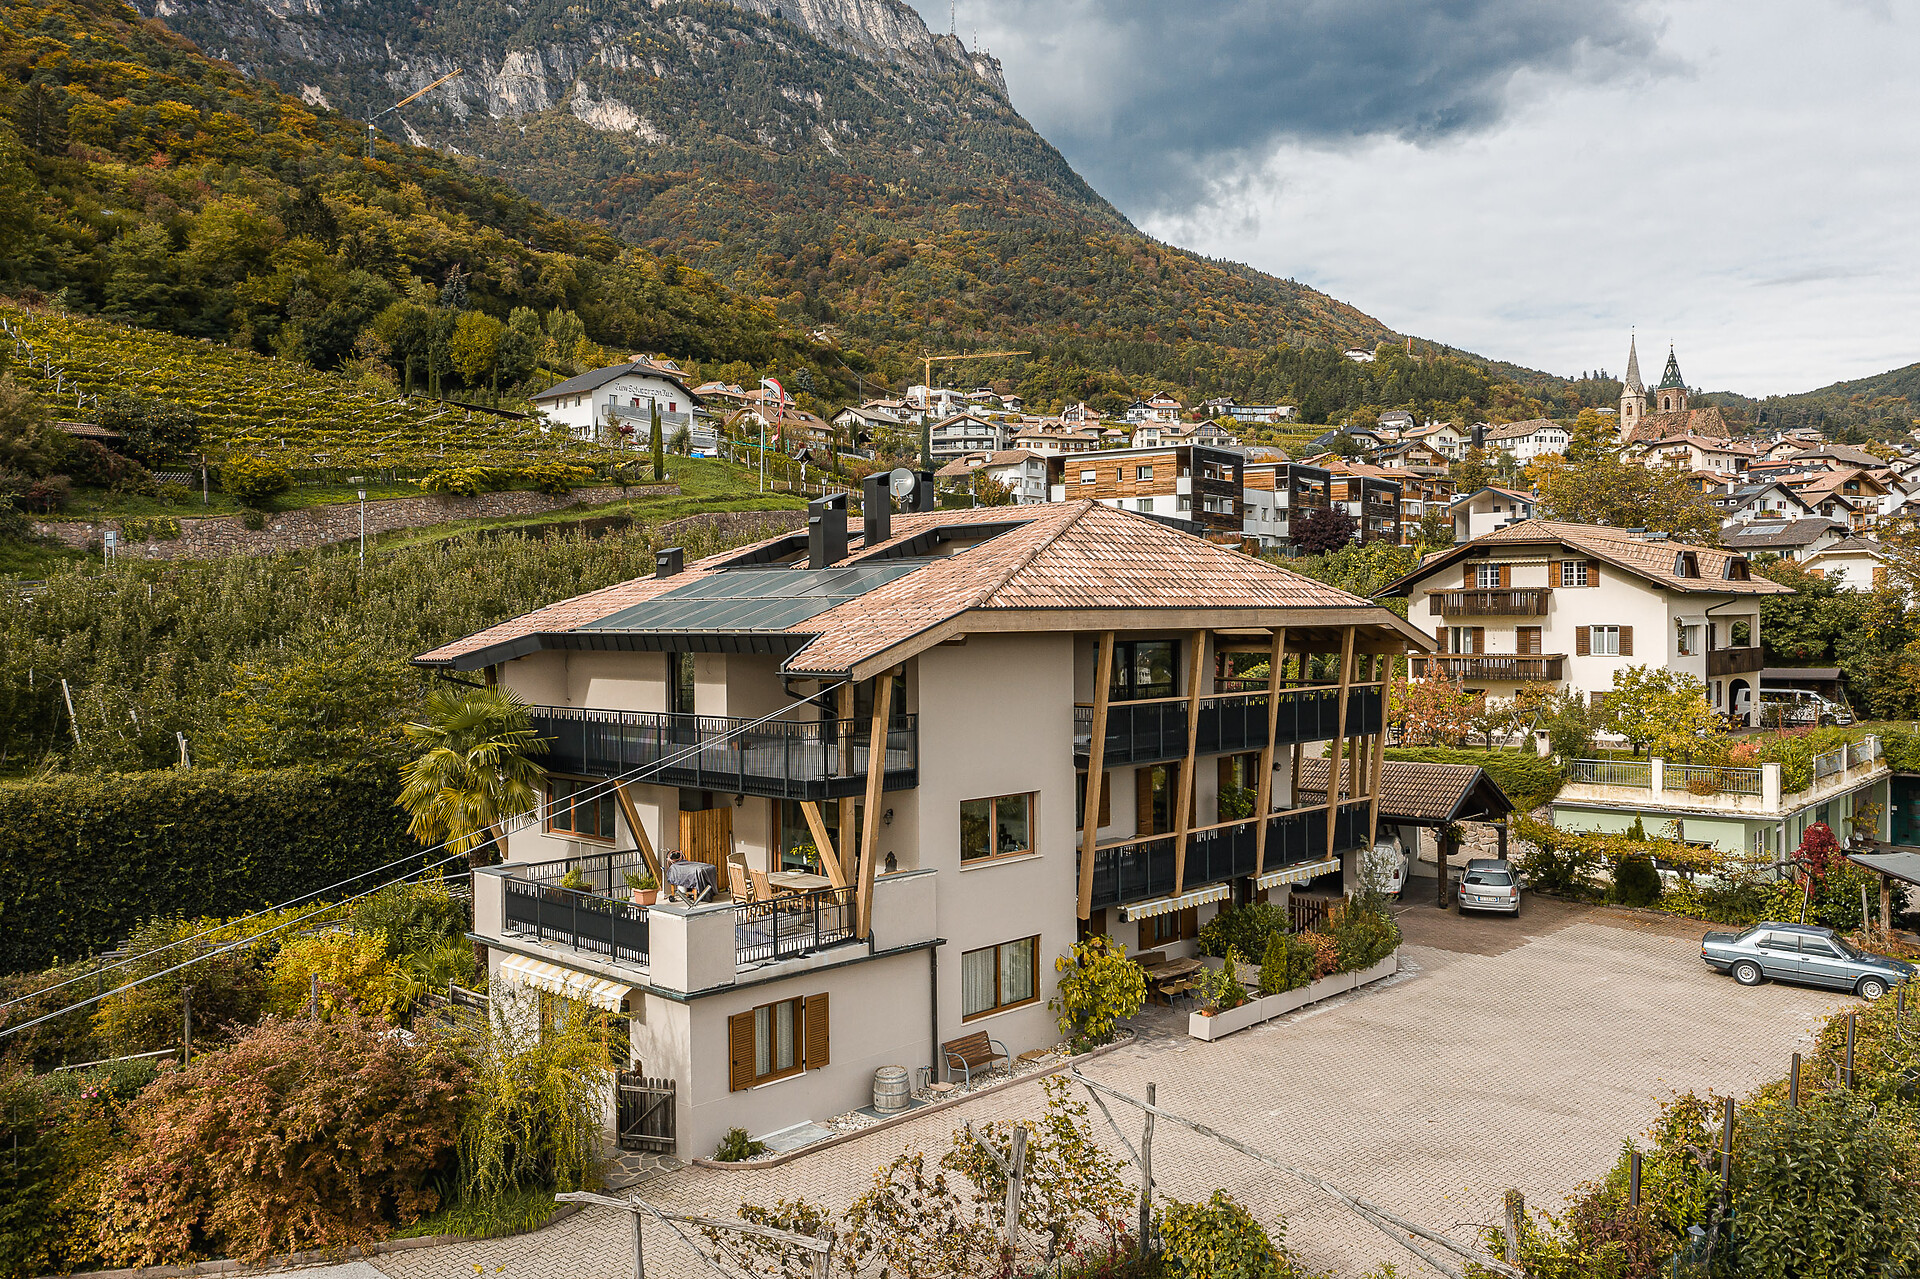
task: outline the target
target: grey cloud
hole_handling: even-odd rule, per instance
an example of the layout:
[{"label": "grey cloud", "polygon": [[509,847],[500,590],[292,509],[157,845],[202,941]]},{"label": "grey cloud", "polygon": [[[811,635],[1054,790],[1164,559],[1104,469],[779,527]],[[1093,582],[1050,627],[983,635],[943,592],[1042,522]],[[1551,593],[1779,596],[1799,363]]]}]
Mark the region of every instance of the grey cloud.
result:
[{"label": "grey cloud", "polygon": [[[1491,128],[1515,109],[1516,79],[1524,73],[1592,80],[1671,69],[1658,52],[1659,28],[1636,0],[1278,0],[1195,0],[1174,4],[1148,0],[966,0],[958,15],[963,36],[970,24],[1004,63],[1015,104],[1102,193],[1137,215],[1176,214],[1214,203],[1209,194],[1286,141],[1336,149],[1383,136],[1424,144]],[[946,15],[922,0],[931,24],[943,26]]]}]

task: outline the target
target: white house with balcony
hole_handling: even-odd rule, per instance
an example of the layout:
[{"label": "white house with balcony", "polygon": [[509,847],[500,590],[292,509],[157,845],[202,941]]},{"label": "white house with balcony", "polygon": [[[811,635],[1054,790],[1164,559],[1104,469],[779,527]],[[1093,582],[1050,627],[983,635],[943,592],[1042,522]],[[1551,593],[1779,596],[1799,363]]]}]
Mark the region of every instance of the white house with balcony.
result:
[{"label": "white house with balcony", "polygon": [[1528,683],[1548,683],[1602,703],[1618,670],[1634,665],[1665,667],[1700,680],[1713,707],[1750,723],[1762,661],[1759,601],[1767,595],[1791,593],[1791,588],[1753,574],[1744,555],[1626,530],[1532,519],[1502,528],[1435,556],[1382,593],[1409,599],[1408,619],[1437,635],[1437,654],[1414,659],[1414,677],[1451,679],[1470,689],[1506,698]]},{"label": "white house with balcony", "polygon": [[677,371],[643,359],[596,369],[565,380],[531,397],[535,408],[552,424],[563,426],[573,438],[604,441],[618,434],[622,424],[644,437],[650,429],[652,412],[659,410],[665,432],[693,426],[702,402]]},{"label": "white house with balcony", "polygon": [[[504,863],[476,873],[474,919],[497,991],[586,998],[628,1019],[632,1078],[659,1081],[681,1156],[706,1155],[733,1126],[760,1136],[868,1104],[879,1067],[906,1066],[916,1085],[962,1073],[948,1047],[971,1039],[1008,1056],[1056,1044],[1053,960],[1091,933],[1177,957],[1224,902],[1342,890],[1375,834],[1387,664],[1428,641],[1384,607],[1096,500],[893,516],[881,475],[867,480],[862,525],[850,529],[843,497],[814,503],[808,527],[682,566],[678,551],[662,552],[658,573],[540,608],[417,657],[426,669],[480,676],[525,698],[549,747],[545,795],[505,838]],[[1351,747],[1333,796],[1295,794],[1302,761],[1335,742]],[[644,872],[691,887],[690,901],[631,902],[623,875]],[[578,870],[587,890],[562,886]]]}]

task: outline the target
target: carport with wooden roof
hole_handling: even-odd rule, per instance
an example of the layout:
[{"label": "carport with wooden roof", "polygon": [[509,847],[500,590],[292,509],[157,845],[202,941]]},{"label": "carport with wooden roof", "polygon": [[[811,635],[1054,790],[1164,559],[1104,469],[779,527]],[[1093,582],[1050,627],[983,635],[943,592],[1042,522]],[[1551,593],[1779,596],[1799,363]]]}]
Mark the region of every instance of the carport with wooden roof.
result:
[{"label": "carport with wooden roof", "polygon": [[[1388,760],[1380,763],[1378,825],[1436,829],[1439,840],[1437,907],[1448,907],[1448,859],[1457,849],[1457,839],[1448,833],[1459,821],[1495,822],[1501,858],[1507,855],[1506,818],[1514,806],[1494,780],[1479,765]],[[1315,758],[1301,762],[1300,787],[1304,794],[1325,795],[1329,761]]]}]

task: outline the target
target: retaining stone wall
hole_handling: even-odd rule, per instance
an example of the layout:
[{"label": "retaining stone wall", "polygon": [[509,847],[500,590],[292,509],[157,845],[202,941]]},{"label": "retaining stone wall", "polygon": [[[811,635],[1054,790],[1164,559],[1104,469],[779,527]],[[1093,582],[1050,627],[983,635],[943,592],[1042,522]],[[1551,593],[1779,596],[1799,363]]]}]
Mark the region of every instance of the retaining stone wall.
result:
[{"label": "retaining stone wall", "polygon": [[[360,505],[355,501],[271,514],[264,530],[245,529],[240,516],[178,517],[182,535],[176,539],[130,543],[122,536],[117,553],[147,559],[197,559],[305,550],[356,540],[360,532]],[[679,495],[678,484],[584,487],[558,497],[530,491],[502,491],[471,496],[433,495],[366,502],[366,530],[369,536],[396,530],[425,527],[456,520],[542,514],[574,506],[610,503],[628,497]],[[36,523],[36,531],[78,551],[100,546],[106,529],[122,532],[121,522],[55,521]]]}]

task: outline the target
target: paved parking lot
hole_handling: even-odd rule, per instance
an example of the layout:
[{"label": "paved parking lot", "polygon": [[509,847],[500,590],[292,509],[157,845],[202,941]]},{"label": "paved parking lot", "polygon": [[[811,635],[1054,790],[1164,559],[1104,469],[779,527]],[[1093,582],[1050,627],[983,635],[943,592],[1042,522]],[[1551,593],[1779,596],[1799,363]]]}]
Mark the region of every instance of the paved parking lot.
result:
[{"label": "paved parking lot", "polygon": [[[1775,985],[1746,989],[1707,970],[1698,959],[1699,926],[1645,914],[1530,901],[1522,918],[1463,918],[1434,908],[1415,880],[1401,909],[1408,972],[1338,1000],[1209,1045],[1179,1036],[1163,1013],[1130,1045],[1088,1064],[1087,1075],[1136,1096],[1154,1080],[1160,1104],[1315,1171],[1413,1220],[1469,1238],[1474,1223],[1493,1221],[1508,1186],[1544,1207],[1609,1165],[1623,1139],[1645,1130],[1663,1098],[1681,1090],[1740,1092],[1782,1072],[1824,1017],[1852,1002],[1832,993]],[[731,1216],[744,1198],[762,1203],[796,1195],[841,1207],[864,1188],[876,1168],[904,1148],[943,1150],[949,1131],[971,1119],[1033,1115],[1042,1105],[1038,1085],[1024,1084],[772,1169],[686,1169],[647,1182],[645,1195],[662,1208]],[[1284,1214],[1287,1240],[1309,1264],[1353,1276],[1392,1260],[1403,1275],[1431,1273],[1323,1196],[1188,1132],[1161,1123],[1155,1137],[1156,1183],[1169,1195],[1192,1200],[1224,1186],[1270,1221]],[[533,1236],[381,1256],[373,1263],[391,1279],[471,1276],[478,1265],[512,1279],[624,1279],[633,1272],[626,1214],[596,1208]],[[648,1276],[711,1275],[657,1230],[648,1234]]]}]

